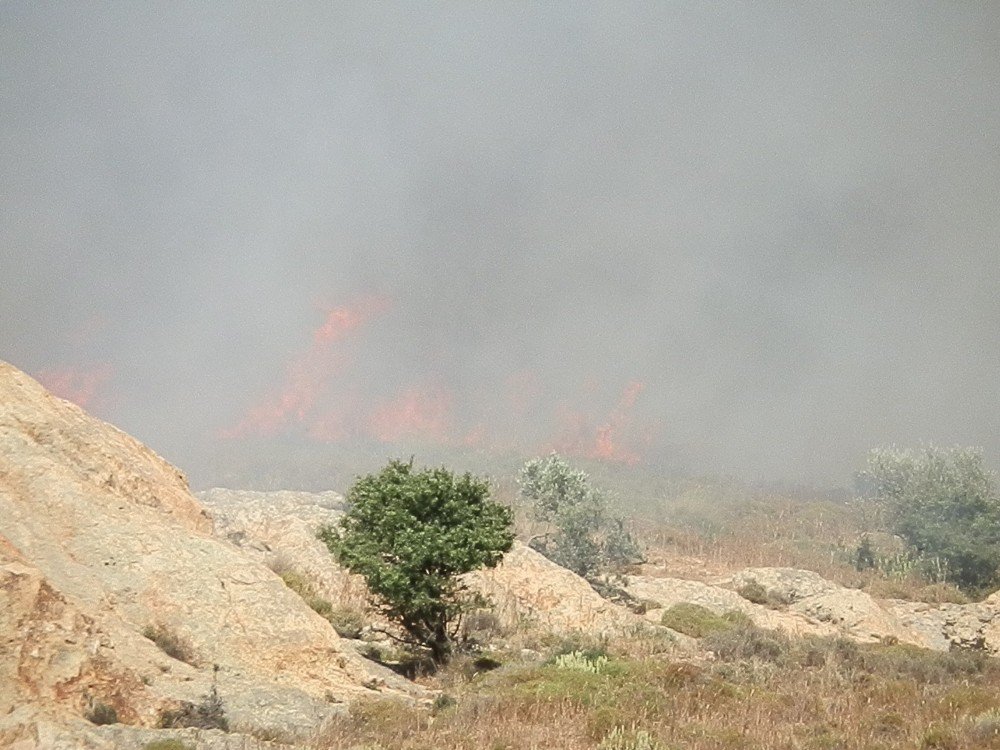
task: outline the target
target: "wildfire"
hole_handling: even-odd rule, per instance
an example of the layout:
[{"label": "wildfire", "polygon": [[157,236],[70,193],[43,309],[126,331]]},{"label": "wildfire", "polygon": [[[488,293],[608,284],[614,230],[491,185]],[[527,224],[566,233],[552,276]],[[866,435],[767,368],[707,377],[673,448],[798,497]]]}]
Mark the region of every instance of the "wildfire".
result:
[{"label": "wildfire", "polygon": [[[218,436],[228,439],[246,437],[252,435],[265,436],[277,434],[293,423],[303,423],[311,416],[320,398],[326,389],[331,378],[343,369],[347,361],[347,355],[333,346],[388,309],[388,301],[379,297],[370,297],[349,305],[337,307],[328,311],[323,322],[313,333],[310,348],[289,362],[284,380],[277,390],[267,395],[257,404],[249,408],[246,414],[235,426],[221,430]],[[331,431],[320,426],[317,433],[327,435]]]},{"label": "wildfire", "polygon": [[113,375],[113,369],[110,364],[104,363],[89,367],[69,367],[46,369],[37,373],[37,379],[47,390],[60,397],[70,401],[85,409],[93,407],[101,401],[101,390]]},{"label": "wildfire", "polygon": [[626,385],[615,408],[596,428],[590,426],[594,423],[578,411],[564,411],[561,419],[563,426],[562,435],[555,446],[560,451],[593,459],[632,466],[639,463],[642,457],[628,441],[633,431],[633,411],[639,396],[645,388],[643,381],[633,380]]},{"label": "wildfire", "polygon": [[442,390],[434,388],[430,389],[409,388],[392,400],[378,407],[371,416],[369,422],[369,428],[371,435],[383,442],[396,442],[407,437],[414,437],[441,442],[448,442],[451,431],[451,395]]}]

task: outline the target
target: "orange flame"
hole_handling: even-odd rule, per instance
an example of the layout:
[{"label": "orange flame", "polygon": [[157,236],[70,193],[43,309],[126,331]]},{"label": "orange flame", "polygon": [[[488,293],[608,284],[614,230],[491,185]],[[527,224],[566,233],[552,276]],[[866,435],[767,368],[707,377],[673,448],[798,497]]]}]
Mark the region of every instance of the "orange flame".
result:
[{"label": "orange flame", "polygon": [[424,390],[410,387],[393,400],[377,408],[369,419],[369,429],[372,435],[382,442],[396,442],[406,437],[416,437],[447,443],[451,429],[451,420],[450,416],[452,399],[450,395],[439,389]]},{"label": "orange flame", "polygon": [[37,379],[44,387],[55,395],[72,402],[83,408],[92,408],[100,402],[100,392],[103,387],[113,376],[113,369],[110,364],[105,363],[89,367],[66,367],[41,370],[37,375]]},{"label": "orange flame", "polygon": [[632,447],[623,443],[623,434],[632,432],[633,419],[632,412],[639,396],[645,388],[645,383],[634,379],[626,385],[616,406],[602,423],[593,432],[589,425],[593,424],[584,414],[573,411],[565,411],[562,417],[563,427],[561,440],[556,441],[555,448],[565,453],[613,463],[618,463],[633,466],[639,463],[643,457]]},{"label": "orange flame", "polygon": [[[283,383],[277,391],[266,396],[257,404],[249,408],[246,414],[235,426],[218,431],[219,436],[225,439],[239,438],[253,435],[264,436],[276,434],[294,422],[302,423],[310,415],[327,386],[330,378],[342,369],[346,360],[344,353],[334,349],[331,345],[341,341],[388,308],[389,304],[385,298],[369,297],[350,305],[333,308],[327,312],[324,322],[314,331],[310,348],[289,363]],[[328,430],[319,433],[329,434]]]}]

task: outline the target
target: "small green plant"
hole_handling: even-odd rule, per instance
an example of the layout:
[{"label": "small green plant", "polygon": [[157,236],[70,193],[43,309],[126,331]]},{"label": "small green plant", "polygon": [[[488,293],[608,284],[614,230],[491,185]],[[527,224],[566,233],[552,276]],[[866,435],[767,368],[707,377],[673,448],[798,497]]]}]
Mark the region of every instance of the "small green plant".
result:
[{"label": "small green plant", "polygon": [[95,702],[86,714],[87,720],[96,725],[106,725],[118,723],[117,713],[114,707],[102,702]]},{"label": "small green plant", "polygon": [[1000,735],[1000,709],[990,709],[971,718],[969,733],[972,738],[982,743],[996,742]]},{"label": "small green plant", "polygon": [[601,673],[607,666],[610,660],[604,655],[592,656],[583,651],[574,651],[569,653],[556,655],[553,661],[554,666],[560,669],[580,671],[595,674]]},{"label": "small green plant", "polygon": [[649,732],[642,730],[628,730],[620,726],[611,730],[602,740],[598,746],[598,750],[660,750],[661,746]]},{"label": "small green plant", "polygon": [[745,624],[751,620],[741,612],[728,612],[723,615],[719,615],[704,607],[693,603],[679,603],[665,610],[661,618],[661,624],[674,630],[695,638],[701,638],[712,633],[732,629],[741,624]]},{"label": "small green plant", "polygon": [[193,647],[189,641],[176,633],[165,625],[161,623],[148,625],[142,630],[142,635],[156,644],[165,654],[177,660],[196,666],[197,660]]},{"label": "small green plant", "polygon": [[782,633],[754,626],[748,627],[737,627],[727,630],[717,631],[706,636],[703,641],[704,647],[715,653],[718,658],[724,661],[755,660],[763,662],[778,663],[785,662],[790,655],[792,647],[790,639]]}]

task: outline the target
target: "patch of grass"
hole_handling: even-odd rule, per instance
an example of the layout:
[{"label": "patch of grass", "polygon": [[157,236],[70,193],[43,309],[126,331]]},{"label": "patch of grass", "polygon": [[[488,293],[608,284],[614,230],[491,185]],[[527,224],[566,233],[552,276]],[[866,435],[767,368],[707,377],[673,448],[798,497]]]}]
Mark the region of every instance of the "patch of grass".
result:
[{"label": "patch of grass", "polygon": [[327,599],[319,595],[313,582],[307,577],[282,565],[278,574],[287,587],[299,595],[312,610],[329,621],[336,631],[343,637],[355,639],[359,637],[365,625],[364,616],[360,611],[349,607],[336,607]]},{"label": "patch of grass", "polygon": [[720,615],[700,605],[688,603],[679,603],[665,610],[661,618],[661,624],[674,630],[695,638],[702,638],[712,633],[729,630],[742,625],[752,624],[749,617],[739,612],[733,611]]},{"label": "patch of grass", "polygon": [[331,624],[341,637],[352,639],[360,638],[366,625],[364,614],[358,610],[350,607],[334,607],[327,615],[320,612]]},{"label": "patch of grass", "polygon": [[161,623],[148,625],[142,630],[142,635],[153,642],[166,654],[172,658],[197,667],[197,659],[195,651],[189,640],[181,636],[165,625]]},{"label": "patch of grass", "polygon": [[713,652],[723,661],[754,660],[779,664],[790,658],[792,647],[791,640],[783,633],[754,626],[738,626],[722,630],[718,630],[707,635],[703,641],[704,647]]},{"label": "patch of grass", "polygon": [[649,732],[642,730],[627,730],[623,727],[616,727],[604,737],[598,746],[598,750],[661,750],[662,746]]},{"label": "patch of grass", "polygon": [[144,745],[142,750],[195,750],[192,746],[186,744],[180,740],[175,738],[168,738],[149,742]]}]

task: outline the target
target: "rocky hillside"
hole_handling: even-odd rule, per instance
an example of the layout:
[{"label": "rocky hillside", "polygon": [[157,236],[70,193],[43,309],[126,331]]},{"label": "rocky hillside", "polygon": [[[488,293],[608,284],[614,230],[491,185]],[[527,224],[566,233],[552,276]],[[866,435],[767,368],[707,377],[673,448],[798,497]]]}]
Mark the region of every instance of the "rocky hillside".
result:
[{"label": "rocky hillside", "polygon": [[377,692],[421,699],[422,690],[360,656],[270,570],[225,539],[212,536],[212,521],[189,491],[181,473],[129,436],[46,392],[38,383],[9,365],[0,362],[0,694],[0,747],[80,747],[123,746],[121,738],[103,741],[101,731],[84,718],[115,718],[124,724],[153,728],[167,711],[182,712],[204,704],[215,685],[232,728],[255,733],[310,733],[339,712],[356,696]]}]

